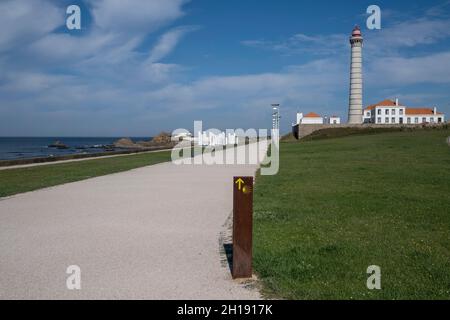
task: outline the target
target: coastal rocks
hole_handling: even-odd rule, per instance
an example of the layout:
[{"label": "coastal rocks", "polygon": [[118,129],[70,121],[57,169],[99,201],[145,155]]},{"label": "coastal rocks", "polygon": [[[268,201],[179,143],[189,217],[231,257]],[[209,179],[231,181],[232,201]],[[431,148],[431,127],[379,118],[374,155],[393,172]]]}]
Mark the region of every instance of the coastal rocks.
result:
[{"label": "coastal rocks", "polygon": [[119,148],[123,148],[127,149],[132,148],[139,148],[140,146],[134,143],[131,139],[127,138],[124,138],[120,139],[115,142],[114,143],[114,147]]},{"label": "coastal rocks", "polygon": [[165,132],[161,132],[160,134],[153,138],[151,142],[154,144],[163,145],[172,143],[171,142],[171,136],[170,134]]},{"label": "coastal rocks", "polygon": [[48,147],[51,148],[64,149],[68,149],[69,147],[60,141],[55,141],[54,143],[49,145]]},{"label": "coastal rocks", "polygon": [[151,141],[142,141],[134,142],[128,138],[123,138],[118,140],[114,143],[114,147],[118,148],[127,149],[146,149],[165,148],[169,148],[174,147],[175,143],[171,141],[171,134],[163,132],[154,137]]},{"label": "coastal rocks", "polygon": [[170,134],[165,132],[162,132],[156,136],[150,141],[144,141],[138,142],[138,144],[144,147],[150,147],[148,148],[155,147],[165,147],[170,148],[174,146],[176,144],[171,140],[171,136]]}]

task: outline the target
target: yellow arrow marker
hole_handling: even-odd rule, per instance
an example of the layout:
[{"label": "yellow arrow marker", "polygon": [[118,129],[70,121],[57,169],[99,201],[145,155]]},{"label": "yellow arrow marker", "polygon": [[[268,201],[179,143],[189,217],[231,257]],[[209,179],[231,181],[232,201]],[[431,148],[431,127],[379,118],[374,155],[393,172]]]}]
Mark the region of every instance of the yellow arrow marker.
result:
[{"label": "yellow arrow marker", "polygon": [[235,183],[238,184],[238,190],[241,190],[242,184],[246,184],[245,183],[241,178],[238,178]]}]

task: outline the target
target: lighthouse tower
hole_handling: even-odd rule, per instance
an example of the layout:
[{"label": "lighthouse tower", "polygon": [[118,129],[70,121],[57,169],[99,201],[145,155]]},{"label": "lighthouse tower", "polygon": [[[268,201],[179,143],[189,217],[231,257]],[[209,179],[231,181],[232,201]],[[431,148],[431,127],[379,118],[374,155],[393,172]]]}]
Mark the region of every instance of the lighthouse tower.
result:
[{"label": "lighthouse tower", "polygon": [[362,53],[363,39],[362,34],[360,29],[357,25],[353,30],[350,38],[351,50],[351,59],[350,82],[349,108],[348,121],[349,124],[361,124],[363,121],[363,103],[362,99],[363,93],[362,65]]}]

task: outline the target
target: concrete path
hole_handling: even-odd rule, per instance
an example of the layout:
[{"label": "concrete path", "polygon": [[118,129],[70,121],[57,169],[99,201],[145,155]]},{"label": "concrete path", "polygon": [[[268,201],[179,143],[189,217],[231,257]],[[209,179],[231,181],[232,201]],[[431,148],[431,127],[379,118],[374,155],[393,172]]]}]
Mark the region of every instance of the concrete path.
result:
[{"label": "concrete path", "polygon": [[[27,193],[0,200],[0,299],[258,299],[261,295],[257,291],[232,280],[227,265],[223,263],[224,256],[220,253],[219,234],[224,231],[224,224],[232,210],[232,176],[237,175],[253,175],[258,165],[229,165],[199,166],[165,163]],[[71,265],[78,265],[81,269],[81,290],[68,290],[66,286],[66,268]],[[259,151],[261,159],[266,150],[262,147]]]}]

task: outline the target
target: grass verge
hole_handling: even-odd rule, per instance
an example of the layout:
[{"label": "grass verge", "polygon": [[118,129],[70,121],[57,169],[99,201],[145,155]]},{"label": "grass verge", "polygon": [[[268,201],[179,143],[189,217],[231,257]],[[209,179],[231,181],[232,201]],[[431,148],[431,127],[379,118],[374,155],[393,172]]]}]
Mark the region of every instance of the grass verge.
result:
[{"label": "grass verge", "polygon": [[[450,129],[360,135],[299,143],[281,143],[280,172],[274,176],[259,176],[255,187],[254,214],[254,266],[263,283],[265,295],[283,298],[298,299],[450,299],[450,149],[446,142]],[[368,275],[366,271],[369,265],[377,265],[381,267],[382,290],[368,290],[366,286]]]},{"label": "grass verge", "polygon": [[127,156],[122,156],[91,160],[87,160],[67,163],[45,165],[23,168],[0,170],[0,197],[3,197],[66,183],[78,181],[94,177],[125,171],[136,168],[168,161],[170,161],[171,151],[156,152],[138,154]]}]

